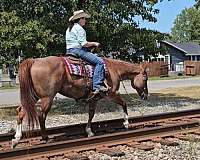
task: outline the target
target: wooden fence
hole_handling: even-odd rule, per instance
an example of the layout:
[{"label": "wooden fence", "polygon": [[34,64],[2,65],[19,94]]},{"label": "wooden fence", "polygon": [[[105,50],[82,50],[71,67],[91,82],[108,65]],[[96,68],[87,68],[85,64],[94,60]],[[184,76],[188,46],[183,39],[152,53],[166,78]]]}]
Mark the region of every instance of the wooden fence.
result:
[{"label": "wooden fence", "polygon": [[[150,62],[146,63],[148,64],[148,76],[152,77],[155,76],[159,76],[161,77],[168,76],[169,69],[169,65],[165,62],[161,61],[159,62]],[[184,61],[184,74],[187,76],[191,76],[200,75],[200,61]]]},{"label": "wooden fence", "polygon": [[192,75],[192,76],[196,75],[200,75],[200,61],[184,61],[184,67],[185,75]]},{"label": "wooden fence", "polygon": [[168,76],[168,66],[167,62],[160,61],[156,62],[158,61],[152,61],[154,62],[150,62],[146,63],[148,64],[148,69],[147,73],[148,71],[148,76],[152,77],[155,76],[162,76],[160,77]]}]

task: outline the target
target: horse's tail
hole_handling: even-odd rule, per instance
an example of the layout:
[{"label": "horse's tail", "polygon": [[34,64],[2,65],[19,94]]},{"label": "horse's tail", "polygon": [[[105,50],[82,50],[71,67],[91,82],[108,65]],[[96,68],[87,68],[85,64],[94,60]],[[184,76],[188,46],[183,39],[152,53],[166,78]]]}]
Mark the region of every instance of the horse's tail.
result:
[{"label": "horse's tail", "polygon": [[34,126],[38,124],[38,119],[36,110],[35,105],[37,101],[37,96],[34,89],[31,75],[30,70],[34,62],[34,60],[32,59],[26,59],[28,60],[24,60],[20,65],[19,70],[19,75],[20,89],[20,93],[21,103],[26,113],[27,118],[28,122],[28,126],[32,128],[34,128]]}]

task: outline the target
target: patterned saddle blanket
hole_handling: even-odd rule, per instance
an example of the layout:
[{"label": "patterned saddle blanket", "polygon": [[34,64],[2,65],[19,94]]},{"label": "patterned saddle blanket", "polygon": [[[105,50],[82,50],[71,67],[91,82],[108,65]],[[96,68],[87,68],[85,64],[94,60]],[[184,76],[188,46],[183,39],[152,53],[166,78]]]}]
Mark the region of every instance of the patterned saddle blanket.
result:
[{"label": "patterned saddle blanket", "polygon": [[[66,65],[66,69],[68,70],[70,74],[74,75],[83,76],[83,77],[86,76],[91,78],[92,76],[93,78],[94,69],[95,67],[93,65],[87,64],[82,63],[82,64],[78,62],[79,63],[76,63],[71,60],[67,57],[63,57],[65,65]],[[107,71],[107,69],[105,64],[104,62],[104,66],[106,73]]]}]

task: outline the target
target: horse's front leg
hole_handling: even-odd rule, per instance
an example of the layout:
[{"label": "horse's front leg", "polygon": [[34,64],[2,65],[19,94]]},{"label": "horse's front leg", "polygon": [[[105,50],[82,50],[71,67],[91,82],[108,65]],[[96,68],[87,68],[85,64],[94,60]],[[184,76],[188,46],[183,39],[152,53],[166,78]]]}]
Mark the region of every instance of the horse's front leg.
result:
[{"label": "horse's front leg", "polygon": [[13,148],[18,144],[20,139],[22,138],[22,122],[25,115],[24,111],[23,110],[22,106],[21,106],[16,109],[17,113],[17,121],[16,132],[14,137],[16,138],[14,139],[12,139],[12,143],[11,147]]},{"label": "horse's front leg", "polygon": [[128,114],[126,102],[124,101],[119,93],[115,92],[112,93],[108,96],[116,103],[122,106],[124,114],[124,123],[123,123],[125,128],[129,129],[128,128],[129,124],[128,119]]},{"label": "horse's front leg", "polygon": [[91,123],[95,113],[96,106],[96,102],[89,102],[89,117],[88,122],[86,128],[86,132],[88,136],[89,137],[94,136],[94,134],[91,129]]}]

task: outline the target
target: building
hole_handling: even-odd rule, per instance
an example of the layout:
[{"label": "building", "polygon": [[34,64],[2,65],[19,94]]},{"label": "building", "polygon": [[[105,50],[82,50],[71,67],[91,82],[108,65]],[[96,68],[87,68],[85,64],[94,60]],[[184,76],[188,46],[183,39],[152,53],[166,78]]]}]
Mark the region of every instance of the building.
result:
[{"label": "building", "polygon": [[187,60],[196,61],[200,61],[200,46],[199,44],[190,42],[186,43],[182,43],[166,41],[161,41],[160,44],[161,45],[166,47],[167,48],[167,52],[163,54],[161,53],[158,57],[158,58],[163,60],[167,62],[169,66],[169,70],[172,71],[180,72],[184,71],[184,61]]}]

